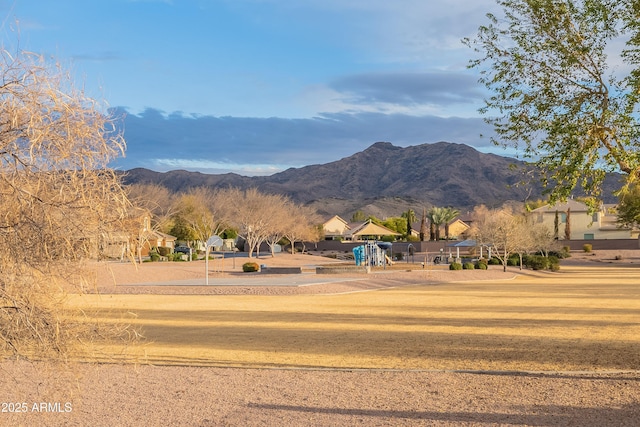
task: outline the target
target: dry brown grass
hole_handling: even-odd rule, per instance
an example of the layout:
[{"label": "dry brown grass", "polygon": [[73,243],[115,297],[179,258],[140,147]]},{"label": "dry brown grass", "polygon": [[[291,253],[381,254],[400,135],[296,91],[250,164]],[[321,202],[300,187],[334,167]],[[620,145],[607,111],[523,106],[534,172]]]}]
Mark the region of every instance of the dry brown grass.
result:
[{"label": "dry brown grass", "polygon": [[153,363],[213,366],[370,368],[469,370],[587,371],[640,370],[640,325],[637,318],[640,307],[638,268],[566,267],[563,272],[521,276],[515,280],[411,286],[372,292],[335,295],[253,296],[86,295],[72,299],[69,304],[84,308],[98,307],[112,311],[103,321],[116,320],[135,312],[131,324],[142,326],[147,342],[132,353]]}]

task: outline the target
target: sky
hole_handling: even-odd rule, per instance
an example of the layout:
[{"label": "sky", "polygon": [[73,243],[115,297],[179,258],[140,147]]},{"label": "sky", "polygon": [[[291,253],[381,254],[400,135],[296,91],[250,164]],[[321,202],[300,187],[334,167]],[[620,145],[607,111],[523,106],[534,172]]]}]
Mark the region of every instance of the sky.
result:
[{"label": "sky", "polygon": [[121,118],[127,145],[126,156],[112,163],[117,169],[146,168],[158,171],[181,169],[211,173],[235,172],[244,175],[269,175],[289,168],[335,161],[363,150],[381,140],[402,147],[442,141],[467,144],[481,151],[507,155],[488,141],[491,132],[477,111],[485,94],[474,71],[466,67],[474,52],[460,41],[476,34],[479,26],[487,23],[486,13],[497,11],[494,0],[193,0],[0,0],[3,44],[38,53],[69,67],[78,87],[84,87],[89,96],[105,102],[112,113]]}]

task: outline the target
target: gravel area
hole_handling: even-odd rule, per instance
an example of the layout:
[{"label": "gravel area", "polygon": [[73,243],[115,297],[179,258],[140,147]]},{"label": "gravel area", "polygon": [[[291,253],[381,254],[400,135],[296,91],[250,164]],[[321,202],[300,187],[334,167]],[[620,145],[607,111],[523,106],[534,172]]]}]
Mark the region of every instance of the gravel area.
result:
[{"label": "gravel area", "polygon": [[[4,412],[0,414],[0,425],[51,426],[268,426],[389,426],[495,426],[636,426],[640,417],[640,378],[634,374],[555,374],[492,372],[469,373],[457,372],[286,370],[102,365],[73,367],[65,373],[53,372],[40,365],[7,362],[1,365],[0,393],[4,402],[26,403],[26,413]],[[49,411],[33,411],[43,403],[49,404]]]},{"label": "gravel area", "polygon": [[[636,426],[640,417],[640,372],[591,373],[587,372],[487,372],[212,368],[172,366],[72,365],[64,367],[20,361],[0,362],[1,426],[273,426],[354,426],[461,426],[527,425],[540,426]],[[161,281],[201,279],[203,264],[183,265],[159,264],[134,267],[125,264],[97,265],[95,291],[130,293],[266,294],[355,292],[394,286],[441,283],[447,281],[511,278],[518,273],[514,268],[505,275],[499,268],[487,271],[451,272],[442,270],[386,273],[365,276],[347,275],[349,281],[302,286],[251,286],[250,280],[237,286],[160,286]],[[616,261],[615,254],[576,255],[565,265],[576,266],[615,262],[626,265],[640,264],[640,251],[630,251]],[[211,273],[217,279],[233,277],[234,271]],[[273,277],[276,282],[289,278]]]}]

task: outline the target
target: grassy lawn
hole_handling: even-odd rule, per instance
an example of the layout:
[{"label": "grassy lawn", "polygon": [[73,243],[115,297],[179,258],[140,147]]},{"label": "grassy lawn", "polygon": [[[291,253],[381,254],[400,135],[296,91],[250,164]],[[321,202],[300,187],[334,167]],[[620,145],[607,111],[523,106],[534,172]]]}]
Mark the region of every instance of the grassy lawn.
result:
[{"label": "grassy lawn", "polygon": [[640,268],[564,268],[562,272],[541,277],[524,275],[514,280],[420,285],[370,292],[335,295],[251,296],[91,295],[71,298],[68,304],[90,310],[96,307],[106,310],[101,316],[105,322],[124,317],[142,328],[146,341],[128,351],[129,356],[160,364],[183,364],[208,366],[386,368],[416,369],[581,371],[640,370]]}]

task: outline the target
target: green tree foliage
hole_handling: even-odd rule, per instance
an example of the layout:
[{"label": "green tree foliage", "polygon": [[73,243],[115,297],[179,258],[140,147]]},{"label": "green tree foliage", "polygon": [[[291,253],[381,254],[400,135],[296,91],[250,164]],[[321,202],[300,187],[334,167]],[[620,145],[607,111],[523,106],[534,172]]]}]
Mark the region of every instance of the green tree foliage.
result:
[{"label": "green tree foliage", "polygon": [[182,215],[178,214],[173,217],[173,227],[169,230],[169,234],[175,237],[180,241],[190,242],[191,241],[196,240],[195,234],[189,224]]},{"label": "green tree foliage", "polygon": [[571,213],[570,208],[567,208],[566,216],[565,229],[565,240],[571,240]]},{"label": "green tree foliage", "polygon": [[[640,92],[640,20],[638,16],[640,5],[639,0],[497,0],[503,11],[502,16],[488,15],[489,24],[480,27],[477,36],[463,41],[481,55],[468,65],[479,70],[480,80],[491,92],[480,112],[487,114],[486,121],[493,126],[497,135],[493,143],[514,147],[522,152],[525,159],[532,159],[540,169],[551,203],[567,198],[576,186],[582,186],[590,197],[589,204],[595,210],[606,171],[620,171],[626,174],[630,184],[640,178],[640,128],[637,115]],[[622,74],[624,67],[610,67],[624,60],[632,71],[627,75]],[[626,49],[615,52],[625,42]]]},{"label": "green tree foliage", "polygon": [[617,210],[617,221],[619,226],[624,227],[636,227],[640,226],[640,186],[634,185],[629,190],[629,191],[621,195],[620,198]]},{"label": "green tree foliage", "polygon": [[441,235],[440,234],[441,228],[444,224],[445,232],[445,238],[449,239],[449,223],[459,215],[459,211],[451,207],[433,207],[426,213],[432,227],[432,235],[431,240],[440,240]]},{"label": "green tree foliage", "polygon": [[391,217],[381,222],[383,226],[399,233],[403,235],[407,235],[407,220],[403,217]]},{"label": "green tree foliage", "polygon": [[415,212],[413,209],[409,209],[408,211],[403,213],[402,216],[406,221],[406,226],[405,231],[401,234],[406,234],[407,238],[411,235],[412,229],[412,223],[416,222],[416,217]]},{"label": "green tree foliage", "polygon": [[449,226],[451,222],[452,221],[459,215],[460,211],[451,207],[447,207],[443,208],[443,216],[445,232],[445,239],[449,239],[450,238],[449,231]]},{"label": "green tree foliage", "polygon": [[351,220],[351,222],[364,222],[367,218],[364,212],[360,210],[358,210],[352,215]]},{"label": "green tree foliage", "polygon": [[420,241],[424,241],[427,232],[426,225],[427,217],[426,208],[423,208],[422,217],[421,215],[420,234]]}]

